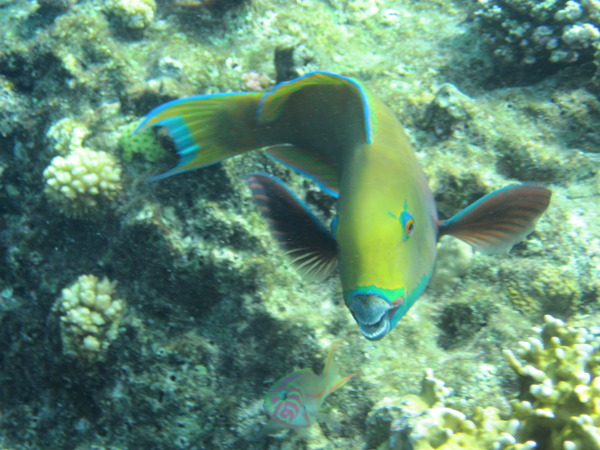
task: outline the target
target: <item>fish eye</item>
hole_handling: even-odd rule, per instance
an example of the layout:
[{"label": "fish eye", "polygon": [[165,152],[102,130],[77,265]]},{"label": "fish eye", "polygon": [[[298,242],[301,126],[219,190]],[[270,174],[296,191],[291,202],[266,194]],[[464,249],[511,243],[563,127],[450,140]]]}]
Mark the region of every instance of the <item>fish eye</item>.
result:
[{"label": "fish eye", "polygon": [[414,233],[415,229],[415,222],[414,218],[411,214],[404,210],[401,215],[401,222],[403,227],[404,237],[405,241],[409,239]]},{"label": "fish eye", "polygon": [[405,226],[405,230],[407,235],[408,236],[412,235],[414,231],[414,218],[411,218],[407,223]]}]

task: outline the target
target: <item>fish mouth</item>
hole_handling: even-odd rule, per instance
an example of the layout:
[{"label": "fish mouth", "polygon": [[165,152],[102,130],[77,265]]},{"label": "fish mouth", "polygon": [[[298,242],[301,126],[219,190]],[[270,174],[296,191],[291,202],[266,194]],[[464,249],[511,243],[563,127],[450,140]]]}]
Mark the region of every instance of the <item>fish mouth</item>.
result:
[{"label": "fish mouth", "polygon": [[386,299],[374,294],[358,294],[352,297],[349,308],[363,335],[370,340],[380,340],[391,331],[391,319],[400,305],[390,304]]}]

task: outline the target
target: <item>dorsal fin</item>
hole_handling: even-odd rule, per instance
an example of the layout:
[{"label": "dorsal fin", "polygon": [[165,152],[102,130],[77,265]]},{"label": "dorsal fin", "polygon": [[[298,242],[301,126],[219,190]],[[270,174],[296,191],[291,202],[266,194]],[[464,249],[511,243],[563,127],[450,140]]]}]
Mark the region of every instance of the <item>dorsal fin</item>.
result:
[{"label": "dorsal fin", "polygon": [[[312,93],[319,102],[319,110],[324,111],[329,105],[340,112],[337,114],[343,114],[346,118],[350,118],[347,108],[347,99],[357,99],[360,103],[360,127],[362,131],[361,139],[367,143],[371,143],[372,138],[371,121],[371,116],[366,92],[358,82],[350,78],[336,74],[322,71],[316,71],[290,81],[278,84],[273,90],[262,97],[258,112],[258,124],[264,125],[274,122],[287,110],[294,108],[298,100],[311,97]],[[306,114],[311,115],[321,113],[309,104],[302,108]],[[328,111],[327,115],[334,115]]]}]

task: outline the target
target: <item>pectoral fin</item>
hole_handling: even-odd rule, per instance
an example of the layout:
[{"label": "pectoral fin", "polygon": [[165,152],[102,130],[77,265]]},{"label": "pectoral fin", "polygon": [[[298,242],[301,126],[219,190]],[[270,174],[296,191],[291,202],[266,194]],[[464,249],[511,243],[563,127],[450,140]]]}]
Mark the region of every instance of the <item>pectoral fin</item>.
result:
[{"label": "pectoral fin", "polygon": [[255,173],[248,176],[248,183],[255,201],[262,215],[268,223],[271,233],[285,253],[289,256],[294,267],[307,277],[313,279],[324,279],[334,270],[337,260],[337,245],[335,240],[329,232],[314,215],[309,211],[307,206],[292,193],[288,189],[280,180],[266,174]]},{"label": "pectoral fin", "polygon": [[551,196],[551,191],[544,187],[532,185],[513,185],[495,191],[485,196],[453,217],[439,224],[439,235],[448,234],[460,239],[469,244],[477,250],[486,253],[492,253],[508,249],[525,238],[533,229],[537,221],[548,207]]}]

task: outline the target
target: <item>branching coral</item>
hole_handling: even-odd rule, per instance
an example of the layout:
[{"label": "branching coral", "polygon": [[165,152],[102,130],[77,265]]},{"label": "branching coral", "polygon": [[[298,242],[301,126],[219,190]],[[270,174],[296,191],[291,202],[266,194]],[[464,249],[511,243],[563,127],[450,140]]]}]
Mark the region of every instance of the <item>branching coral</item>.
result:
[{"label": "branching coral", "polygon": [[43,175],[46,183],[45,192],[48,198],[64,213],[70,217],[83,217],[96,215],[115,200],[122,188],[120,180],[121,170],[116,161],[111,155],[105,152],[80,148],[73,151],[65,157],[61,156],[55,157],[44,171]]},{"label": "branching coral", "polygon": [[[495,408],[478,409],[474,417],[470,419],[463,413],[446,405],[446,400],[451,391],[441,381],[434,378],[432,370],[427,369],[423,378],[420,395],[410,395],[398,400],[386,400],[372,411],[367,418],[368,433],[367,444],[368,448],[379,448],[425,450],[442,449],[446,450],[457,449],[486,450],[492,448],[497,439],[507,427],[507,423],[500,418],[498,412]],[[513,438],[510,442],[515,443]]]},{"label": "branching coral", "polygon": [[64,289],[54,308],[59,311],[63,351],[66,355],[73,356],[85,363],[89,363],[104,359],[107,350],[110,344],[118,335],[119,325],[125,309],[125,300],[114,298],[115,286],[107,277],[100,281],[94,275],[81,275],[76,282]]},{"label": "branching coral", "polygon": [[470,419],[461,412],[446,405],[448,392],[440,381],[434,379],[430,370],[425,373],[420,394],[379,405],[370,413],[367,424],[370,429],[369,448],[377,447],[386,439],[388,448],[427,450],[431,449],[446,450],[461,448],[507,450],[547,449],[600,450],[600,336],[586,329],[569,327],[561,320],[546,315],[544,327],[537,330],[539,335],[521,343],[517,352],[523,363],[509,350],[504,350],[504,356],[513,370],[517,373],[521,392],[512,402],[511,416],[504,420],[495,408],[478,408]]},{"label": "branching coral", "polygon": [[505,349],[504,354],[511,367],[517,372],[521,386],[521,392],[518,399],[513,401],[513,417],[521,422],[515,437],[521,442],[528,440],[535,440],[541,448],[600,449],[600,365],[600,337],[585,329],[568,327],[560,320],[547,316],[545,326],[539,331],[540,339],[534,338],[520,344],[520,350],[516,352],[525,362],[520,362],[511,351]]},{"label": "branching coral", "polygon": [[61,155],[66,155],[73,150],[83,147],[83,142],[92,132],[83,124],[71,118],[66,117],[59,120],[50,127],[46,135],[50,142],[51,150]]},{"label": "branching coral", "polygon": [[514,64],[530,65],[540,63],[572,63],[584,60],[590,60],[594,53],[595,46],[600,40],[597,2],[589,0],[561,0],[545,1],[523,0],[478,0],[479,7],[475,12],[476,21],[481,25],[481,30],[494,48],[494,55],[498,60]]}]

